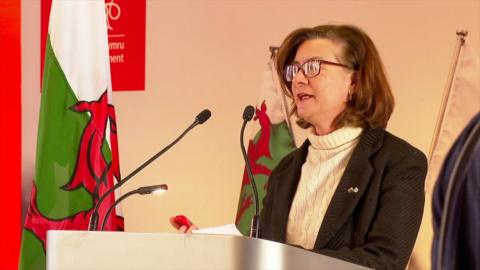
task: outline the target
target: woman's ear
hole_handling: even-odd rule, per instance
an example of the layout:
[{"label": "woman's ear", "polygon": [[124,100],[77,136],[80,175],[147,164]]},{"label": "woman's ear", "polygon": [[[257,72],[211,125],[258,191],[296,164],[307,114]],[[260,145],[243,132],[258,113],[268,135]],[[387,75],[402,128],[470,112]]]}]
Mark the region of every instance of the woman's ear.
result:
[{"label": "woman's ear", "polygon": [[351,75],[351,86],[355,86],[357,82],[357,73],[355,72],[354,71]]},{"label": "woman's ear", "polygon": [[354,71],[351,75],[351,81],[350,86],[348,92],[348,102],[352,101],[353,96],[354,92],[355,87],[356,89],[357,77],[357,73],[355,72]]}]

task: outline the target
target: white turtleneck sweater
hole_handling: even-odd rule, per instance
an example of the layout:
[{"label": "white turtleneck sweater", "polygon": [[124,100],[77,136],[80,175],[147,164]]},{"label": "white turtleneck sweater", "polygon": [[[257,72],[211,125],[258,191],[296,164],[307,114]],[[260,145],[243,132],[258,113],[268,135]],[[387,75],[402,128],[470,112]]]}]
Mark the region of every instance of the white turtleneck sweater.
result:
[{"label": "white turtleneck sweater", "polygon": [[319,136],[312,134],[307,135],[310,143],[306,160],[302,167],[301,176],[289,215],[287,229],[286,242],[290,244],[301,246],[306,249],[313,249],[319,230],[330,202],[347,165],[353,151],[359,140],[363,128],[343,127],[327,135]]}]

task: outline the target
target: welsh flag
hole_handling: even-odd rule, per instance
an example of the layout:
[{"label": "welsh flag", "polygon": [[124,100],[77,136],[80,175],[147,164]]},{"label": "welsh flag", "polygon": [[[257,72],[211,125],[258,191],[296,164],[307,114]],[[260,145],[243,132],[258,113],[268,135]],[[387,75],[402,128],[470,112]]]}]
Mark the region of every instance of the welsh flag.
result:
[{"label": "welsh flag", "polygon": [[[263,205],[262,201],[266,192],[266,185],[271,172],[284,156],[297,148],[295,137],[306,136],[291,124],[294,119],[288,116],[289,107],[287,102],[287,98],[283,93],[280,87],[278,77],[275,69],[274,54],[269,62],[267,68],[264,73],[262,86],[260,92],[260,97],[257,105],[253,123],[252,135],[248,147],[248,155],[257,187],[260,205],[258,210],[261,210]],[[248,235],[251,225],[251,221],[255,211],[253,190],[245,167],[235,223],[237,227],[243,235]],[[298,142],[302,138],[296,138]]]},{"label": "welsh flag", "polygon": [[[37,143],[35,177],[32,189],[29,208],[24,226],[19,269],[45,269],[46,234],[48,230],[86,230],[95,204],[102,195],[120,179],[117,136],[114,108],[111,104],[112,98],[105,7],[104,0],[72,1],[53,0],[51,9],[48,34],[46,47]],[[123,219],[115,213],[107,221],[106,226],[107,230],[123,230]],[[115,199],[113,194],[102,203],[99,224],[102,224],[105,212]]]}]

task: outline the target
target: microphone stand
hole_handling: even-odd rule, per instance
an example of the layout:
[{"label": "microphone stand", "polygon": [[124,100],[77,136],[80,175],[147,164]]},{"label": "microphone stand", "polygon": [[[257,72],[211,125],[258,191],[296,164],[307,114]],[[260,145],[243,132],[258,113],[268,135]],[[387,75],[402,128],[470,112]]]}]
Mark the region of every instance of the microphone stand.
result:
[{"label": "microphone stand", "polygon": [[251,225],[250,233],[250,237],[258,238],[258,230],[260,221],[259,214],[259,198],[256,183],[253,175],[248,156],[245,149],[244,144],[244,132],[247,122],[251,120],[253,116],[254,110],[252,106],[247,106],[244,111],[243,118],[244,120],[241,128],[240,139],[240,143],[242,152],[246,165],[247,173],[250,180],[255,200],[255,213],[252,218]]},{"label": "microphone stand", "polygon": [[180,136],[167,146],[141,165],[127,176],[123,179],[119,181],[110,189],[105,192],[99,199],[90,218],[88,230],[91,231],[96,231],[97,229],[99,215],[98,213],[100,206],[107,196],[124,184],[127,181],[134,176],[140,171],[160,156],[167,151],[187,134],[194,127],[199,124],[203,124],[210,116],[210,110],[204,110],[197,116],[195,120]]}]

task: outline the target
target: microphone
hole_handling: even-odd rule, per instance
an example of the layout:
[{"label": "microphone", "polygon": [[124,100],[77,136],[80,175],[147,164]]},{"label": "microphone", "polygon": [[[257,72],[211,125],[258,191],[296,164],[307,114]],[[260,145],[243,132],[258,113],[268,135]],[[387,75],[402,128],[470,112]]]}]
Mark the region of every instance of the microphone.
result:
[{"label": "microphone", "polygon": [[249,105],[245,107],[243,114],[243,120],[248,122],[249,121],[253,118],[255,111],[254,107],[250,105]]},{"label": "microphone", "polygon": [[160,184],[162,185],[145,186],[129,192],[123,195],[118,199],[111,205],[106,213],[101,227],[101,231],[103,231],[107,220],[110,215],[111,212],[115,207],[117,205],[122,201],[128,197],[134,194],[146,195],[154,193],[154,194],[167,191],[169,187],[165,184]]},{"label": "microphone", "polygon": [[240,139],[240,144],[242,152],[245,162],[247,171],[252,187],[254,195],[255,201],[255,213],[252,219],[250,233],[250,237],[258,238],[258,231],[260,219],[259,218],[259,198],[256,185],[255,180],[253,176],[252,169],[250,165],[250,161],[244,146],[244,132],[247,122],[251,120],[254,114],[255,110],[253,106],[249,105],[245,107],[243,114],[243,123],[241,128]]},{"label": "microphone", "polygon": [[206,109],[205,109],[196,116],[196,121],[198,121],[198,124],[202,124],[208,120],[211,116],[211,114],[210,110]]},{"label": "microphone", "polygon": [[100,206],[107,196],[124,184],[127,181],[147,166],[156,159],[167,151],[174,145],[179,141],[192,129],[196,126],[205,122],[210,118],[211,114],[210,110],[206,109],[197,115],[194,122],[178,137],[175,140],[145,162],[123,179],[117,182],[113,187],[108,190],[101,196],[96,204],[93,212],[90,218],[88,230],[91,231],[96,231],[98,222],[99,215],[98,213]]}]

